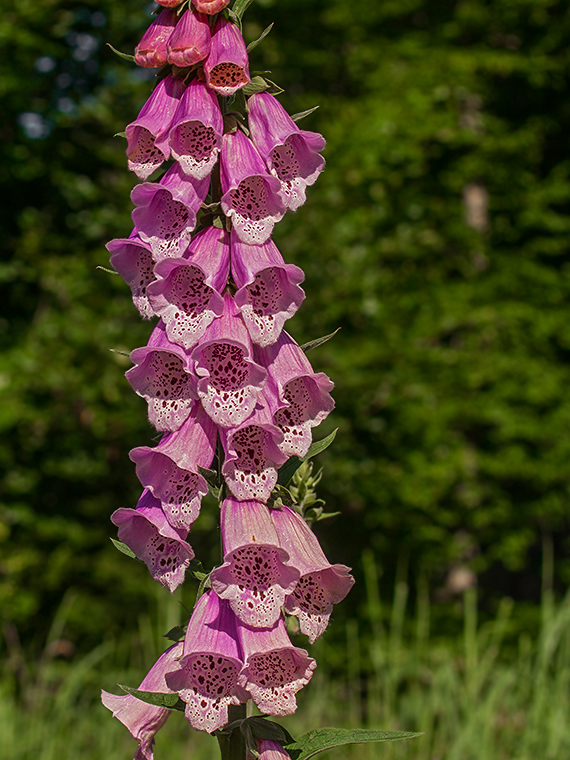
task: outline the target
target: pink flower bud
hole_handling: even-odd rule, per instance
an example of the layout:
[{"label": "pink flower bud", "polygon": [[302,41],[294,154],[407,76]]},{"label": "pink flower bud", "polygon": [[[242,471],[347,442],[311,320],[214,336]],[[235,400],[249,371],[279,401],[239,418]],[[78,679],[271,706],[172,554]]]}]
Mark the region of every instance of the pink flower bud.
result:
[{"label": "pink flower bud", "polygon": [[[193,3],[197,11],[211,15],[215,14],[222,10],[228,5],[230,0],[192,0]],[[166,3],[162,2],[160,3],[164,5]]]},{"label": "pink flower bud", "polygon": [[135,49],[135,62],[142,67],[151,68],[157,67],[163,65],[167,60],[167,44],[172,34],[178,19],[176,12],[169,9],[164,9],[150,26]]},{"label": "pink flower bud", "polygon": [[250,81],[246,46],[237,26],[221,17],[217,21],[213,31],[210,55],[204,64],[204,72],[207,85],[224,96],[230,96]]},{"label": "pink flower bud", "polygon": [[168,62],[179,67],[187,67],[204,60],[210,52],[211,38],[208,19],[202,14],[187,10],[178,23],[167,44],[167,56]]}]

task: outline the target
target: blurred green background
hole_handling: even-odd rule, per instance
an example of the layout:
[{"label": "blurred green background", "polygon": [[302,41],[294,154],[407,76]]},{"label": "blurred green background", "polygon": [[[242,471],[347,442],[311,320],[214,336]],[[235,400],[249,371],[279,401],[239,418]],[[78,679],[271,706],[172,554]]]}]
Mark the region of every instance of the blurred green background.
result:
[{"label": "blurred green background", "polygon": [[[335,380],[336,410],[317,432],[317,439],[339,426],[337,441],[316,462],[326,468],[320,494],[340,516],[316,528],[330,559],[353,566],[358,583],[334,615],[321,668],[332,676],[345,672],[363,706],[371,696],[370,673],[383,682],[375,653],[383,629],[423,632],[429,607],[430,636],[449,652],[482,622],[493,627],[509,604],[504,662],[519,662],[521,635],[537,642],[569,583],[570,387],[570,202],[570,8],[557,0],[257,0],[246,13],[243,36],[252,41],[273,20],[275,29],[251,55],[251,69],[264,70],[286,90],[280,99],[291,113],[321,105],[301,126],[325,134],[327,167],[300,210],[279,223],[273,236],[286,260],[304,268],[307,299],[288,328],[300,343],[342,328],[334,339],[309,355],[314,367]],[[153,441],[144,403],[123,378],[129,359],[110,352],[144,346],[152,325],[140,321],[123,280],[99,269],[109,263],[104,243],[131,232],[129,193],[136,179],[127,169],[122,133],[151,91],[153,75],[117,58],[104,43],[131,53],[149,22],[154,5],[138,1],[21,0],[4,6],[0,21],[0,167],[2,231],[0,405],[0,608],[10,693],[25,693],[22,666],[58,656],[73,664],[105,642],[142,640],[141,619],[160,629],[165,605],[144,567],[118,553],[110,544],[112,510],[134,504],[140,491],[127,451]],[[216,510],[210,502],[193,530],[192,546],[205,564],[215,561]],[[191,605],[195,588],[190,581],[180,598]],[[369,705],[359,717],[365,722],[375,711]],[[466,673],[465,652],[456,672]]]}]

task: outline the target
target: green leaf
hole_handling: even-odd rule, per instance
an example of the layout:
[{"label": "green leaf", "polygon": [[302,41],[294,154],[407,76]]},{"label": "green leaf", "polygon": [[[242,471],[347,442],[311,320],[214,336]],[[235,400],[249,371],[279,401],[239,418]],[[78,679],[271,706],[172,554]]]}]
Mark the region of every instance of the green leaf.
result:
[{"label": "green leaf", "polygon": [[185,635],[185,630],[180,626],[175,626],[163,636],[171,641],[176,642],[180,641]]},{"label": "green leaf", "polygon": [[126,132],[124,131],[122,132],[118,132],[113,135],[115,137],[121,137],[127,139]]},{"label": "green leaf", "polygon": [[109,351],[111,351],[113,353],[123,356],[130,357],[130,354],[131,353],[120,350],[110,348]]},{"label": "green leaf", "polygon": [[278,742],[282,744],[294,741],[288,732],[280,725],[264,718],[256,716],[248,718],[245,722],[249,725],[254,736],[260,739]]},{"label": "green leaf", "polygon": [[332,333],[325,336],[308,342],[300,346],[303,351],[307,352],[322,345],[332,338],[338,333],[341,328],[339,327]]},{"label": "green leaf", "polygon": [[217,472],[211,469],[198,466],[198,470],[200,475],[202,475],[208,484],[215,487],[219,487],[218,474]]},{"label": "green leaf", "polygon": [[282,466],[279,470],[278,481],[278,485],[287,485],[295,473],[304,462],[325,450],[334,441],[338,428],[328,436],[320,441],[314,442],[310,447],[305,457],[302,459],[296,456],[290,457]]},{"label": "green leaf", "polygon": [[118,273],[116,270],[110,269],[99,265],[95,267],[97,270],[101,270],[105,272],[110,274],[117,275]]},{"label": "green leaf", "polygon": [[110,538],[111,541],[116,548],[121,552],[129,557],[137,559],[136,555],[134,553],[127,545],[116,539]]},{"label": "green leaf", "polygon": [[197,580],[202,581],[209,576],[204,570],[202,564],[199,560],[193,559],[190,563],[188,570]]},{"label": "green leaf", "polygon": [[246,98],[247,98],[254,94],[264,92],[270,90],[270,86],[264,78],[260,76],[255,76],[251,79],[250,83],[241,88],[241,91]]},{"label": "green leaf", "polygon": [[274,25],[273,21],[262,33],[259,38],[249,43],[247,47],[247,53],[251,52],[271,31]]},{"label": "green leaf", "polygon": [[323,728],[309,732],[292,743],[283,746],[289,752],[293,760],[308,760],[319,753],[332,748],[350,744],[355,744],[392,741],[420,736],[422,733],[385,731],[362,729]]},{"label": "green leaf", "polygon": [[179,697],[177,693],[165,693],[145,691],[136,689],[119,684],[120,688],[127,693],[146,703],[172,710],[177,710],[184,711],[186,705]]},{"label": "green leaf", "polygon": [[134,55],[126,54],[116,49],[109,43],[107,43],[107,46],[116,54],[123,59],[129,61],[134,62],[135,60]]},{"label": "green leaf", "polygon": [[331,445],[335,438],[338,428],[336,428],[333,432],[323,439],[319,441],[315,442],[310,446],[308,451],[306,455],[303,459],[303,462],[315,456],[323,451]]},{"label": "green leaf", "polygon": [[296,122],[301,120],[315,111],[321,106],[318,105],[302,112],[297,113],[291,116],[292,120]]},{"label": "green leaf", "polygon": [[234,4],[230,13],[232,13],[238,18],[240,22],[244,14],[248,7],[252,4],[254,0],[236,0]]}]

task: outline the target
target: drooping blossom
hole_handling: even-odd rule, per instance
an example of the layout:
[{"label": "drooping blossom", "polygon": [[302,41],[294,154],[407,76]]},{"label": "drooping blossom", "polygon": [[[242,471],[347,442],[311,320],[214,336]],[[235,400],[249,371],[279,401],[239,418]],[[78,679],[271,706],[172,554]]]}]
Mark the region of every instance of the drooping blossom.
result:
[{"label": "drooping blossom", "polygon": [[223,427],[234,427],[239,425],[251,415],[256,404],[258,393],[266,382],[267,372],[251,359],[252,350],[248,332],[230,295],[226,294],[224,298],[224,311],[222,317],[215,319],[207,329],[203,337],[191,354],[198,380],[197,393],[206,411],[215,423]]},{"label": "drooping blossom", "polygon": [[265,164],[254,145],[239,128],[235,133],[226,133],[223,138],[221,157],[221,180],[222,194],[221,205],[225,214],[232,219],[233,226],[239,239],[250,245],[261,245],[269,238],[276,223],[282,219],[286,211],[280,194],[281,182],[269,173]]},{"label": "drooping blossom", "polygon": [[[224,18],[220,16],[216,22],[212,35],[210,53],[204,64],[204,74],[207,85],[220,94],[226,96],[231,96],[250,81],[248,61],[248,56],[245,43],[237,26]],[[207,12],[202,6],[200,10]]]},{"label": "drooping blossom", "polygon": [[[165,723],[169,716],[171,711],[165,708],[148,704],[129,694],[117,695],[102,690],[101,695],[102,702],[129,731],[133,737],[138,740],[139,744],[134,760],[153,760],[153,752],[154,736]],[[139,690],[162,693],[173,693],[166,683],[165,674],[176,667],[178,658],[182,653],[182,641],[168,648],[158,659],[139,686]]]},{"label": "drooping blossom", "polygon": [[119,529],[118,534],[119,540],[126,544],[138,558],[146,564],[153,578],[172,592],[184,581],[185,572],[195,555],[191,547],[185,540],[188,531],[172,527],[162,509],[160,501],[153,496],[150,491],[145,489],[135,509],[129,508],[120,508],[111,515],[111,520]]},{"label": "drooping blossom", "polygon": [[173,32],[178,20],[176,11],[167,8],[161,12],[148,28],[143,37],[135,49],[135,62],[142,67],[151,68],[161,66],[167,62],[167,44]]},{"label": "drooping blossom", "polygon": [[[277,742],[269,740],[263,740],[257,739],[256,741],[258,756],[257,760],[290,760],[290,754],[284,749],[282,745]],[[248,760],[250,760],[250,756],[248,754]]]},{"label": "drooping blossom", "polygon": [[170,148],[168,142],[169,130],[180,100],[185,88],[183,82],[169,75],[156,86],[135,120],[126,127],[128,168],[136,174],[139,179],[146,180],[170,155]]},{"label": "drooping blossom", "polygon": [[180,100],[172,121],[172,126],[169,133],[169,142],[172,153],[179,163],[184,173],[199,180],[209,176],[217,160],[222,143],[223,127],[223,119],[216,96],[204,83],[195,78],[187,88]]},{"label": "drooping blossom", "polygon": [[284,205],[294,211],[306,201],[306,186],[314,183],[325,166],[325,159],[318,153],[325,148],[325,139],[318,133],[301,130],[274,96],[265,92],[252,95],[248,100],[249,124],[252,138],[259,152],[274,176],[278,177],[281,183],[281,195]]},{"label": "drooping blossom", "polygon": [[185,717],[196,730],[212,732],[226,724],[228,720],[228,706],[246,702],[248,696],[238,682],[242,661],[236,634],[235,617],[228,604],[217,596],[212,590],[201,595],[195,607],[186,632],[182,656],[179,662],[179,668],[167,674],[166,679],[168,686],[179,694],[186,704]]},{"label": "drooping blossom", "polygon": [[305,456],[312,441],[312,428],[320,424],[334,408],[334,401],[329,394],[334,385],[325,373],[315,373],[304,352],[286,331],[282,332],[277,342],[264,349],[256,349],[255,355],[260,364],[266,367],[271,378],[278,388],[280,403],[273,416],[273,422],[284,432],[284,440],[280,447],[283,452],[288,455]]},{"label": "drooping blossom", "polygon": [[147,400],[149,420],[159,432],[172,432],[178,429],[190,414],[196,397],[196,379],[191,372],[188,358],[181,347],[170,342],[167,337],[164,324],[160,322],[153,331],[146,347],[137,348],[131,352],[131,360],[136,365],[124,374],[137,394]]},{"label": "drooping blossom", "polygon": [[163,260],[156,265],[154,272],[158,278],[147,290],[148,298],[155,314],[159,315],[164,322],[168,339],[188,350],[197,343],[213,320],[223,314],[224,302],[221,293],[226,285],[229,273],[229,254],[228,233],[212,226],[198,233],[193,239],[183,258],[175,258]]},{"label": "drooping blossom", "polygon": [[299,285],[304,279],[304,273],[299,267],[285,263],[275,244],[270,239],[261,245],[250,245],[241,241],[233,229],[231,239],[231,268],[234,281],[238,289],[235,295],[235,302],[240,310],[253,342],[263,347],[274,343],[278,338],[285,322],[295,314],[305,296],[304,291]]},{"label": "drooping blossom", "polygon": [[277,716],[291,715],[296,709],[296,693],[308,683],[316,666],[315,660],[308,655],[307,651],[293,646],[288,637],[282,616],[273,628],[267,629],[251,628],[237,620],[238,636],[244,660],[244,666],[240,674],[239,683],[249,694],[262,713]]},{"label": "drooping blossom", "polygon": [[159,499],[163,510],[169,522],[174,528],[188,531],[199,515],[202,497],[208,492],[207,482],[198,471],[198,467],[209,468],[213,460],[216,442],[216,427],[196,401],[190,414],[179,430],[164,436],[157,447],[138,447],[130,451],[130,458],[136,465],[136,473],[143,486],[149,489],[155,498]]},{"label": "drooping blossom", "polygon": [[189,9],[184,12],[178,23],[167,44],[167,59],[169,63],[182,68],[191,66],[207,58],[210,50],[211,38],[208,19],[202,13],[195,13]]},{"label": "drooping blossom", "polygon": [[178,6],[183,1],[181,0],[156,0],[157,3],[163,7],[169,8],[173,8]]},{"label": "drooping blossom", "polygon": [[341,601],[348,593],[354,582],[348,567],[340,564],[331,565],[324,554],[315,535],[302,517],[288,507],[271,510],[273,522],[279,537],[279,544],[290,554],[291,562],[300,572],[301,576],[292,594],[288,596],[285,602],[285,612],[298,617],[301,631],[309,637],[312,644],[327,628],[333,605]]},{"label": "drooping blossom", "polygon": [[210,574],[213,589],[221,598],[228,601],[233,611],[241,621],[252,627],[271,627],[277,622],[286,595],[292,593],[300,573],[289,564],[287,552],[279,548],[277,535],[268,508],[262,503],[255,501],[237,501],[230,497],[223,502],[221,510],[221,527],[224,563]]},{"label": "drooping blossom", "polygon": [[133,302],[139,313],[145,319],[149,319],[155,314],[150,304],[147,292],[148,287],[156,278],[153,270],[154,264],[152,257],[152,252],[149,245],[141,240],[135,228],[128,239],[113,239],[106,246],[111,255],[110,262],[113,267],[131,288]]},{"label": "drooping blossom", "polygon": [[197,11],[205,13],[211,15],[215,14],[222,10],[229,4],[230,0],[192,0],[192,2],[195,7]]}]

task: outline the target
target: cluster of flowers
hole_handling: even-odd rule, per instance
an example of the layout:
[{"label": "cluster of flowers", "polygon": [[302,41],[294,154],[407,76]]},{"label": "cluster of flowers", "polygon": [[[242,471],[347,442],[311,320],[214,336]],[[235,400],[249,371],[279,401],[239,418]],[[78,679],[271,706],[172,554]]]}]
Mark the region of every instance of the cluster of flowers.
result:
[{"label": "cluster of flowers", "polygon": [[[282,328],[304,300],[302,269],[286,263],[270,237],[275,223],[305,201],[305,187],[313,183],[324,167],[322,135],[300,130],[275,98],[263,91],[247,99],[248,129],[224,119],[217,96],[230,96],[249,82],[247,52],[238,27],[224,17],[208,18],[226,6],[228,0],[194,1],[195,9],[162,11],[136,50],[144,65],[174,64],[174,68],[157,86],[136,120],[126,128],[128,165],[142,181],[171,156],[175,161],[158,182],[142,182],[132,192],[134,226],[130,237],[109,242],[112,264],[131,287],[134,302],[143,318],[160,318],[146,346],[132,351],[133,367],[125,374],[130,384],[147,402],[150,423],[164,435],[156,447],[139,447],[129,452],[144,490],[135,509],[118,509],[112,516],[121,540],[146,564],[153,577],[172,592],[182,583],[194,554],[187,537],[208,487],[200,470],[212,466],[218,438],[224,453],[222,470],[226,495],[221,506],[223,563],[211,573],[209,587],[196,604],[184,639],[164,652],[141,684],[142,691],[177,692],[186,705],[185,716],[194,728],[212,732],[228,723],[228,707],[252,699],[265,715],[288,715],[296,709],[295,693],[309,681],[316,664],[305,650],[291,645],[283,614],[298,616],[300,628],[312,644],[325,630],[333,605],[347,594],[353,582],[347,566],[330,564],[303,518],[293,508],[268,506],[281,467],[292,454],[304,458],[312,441],[312,430],[333,410],[332,383],[324,373],[315,373],[302,350]],[[151,760],[153,739],[169,712],[136,699],[103,692],[103,702],[141,743],[136,757]],[[220,202],[219,222],[196,231],[197,215],[211,191],[210,200]]]}]

